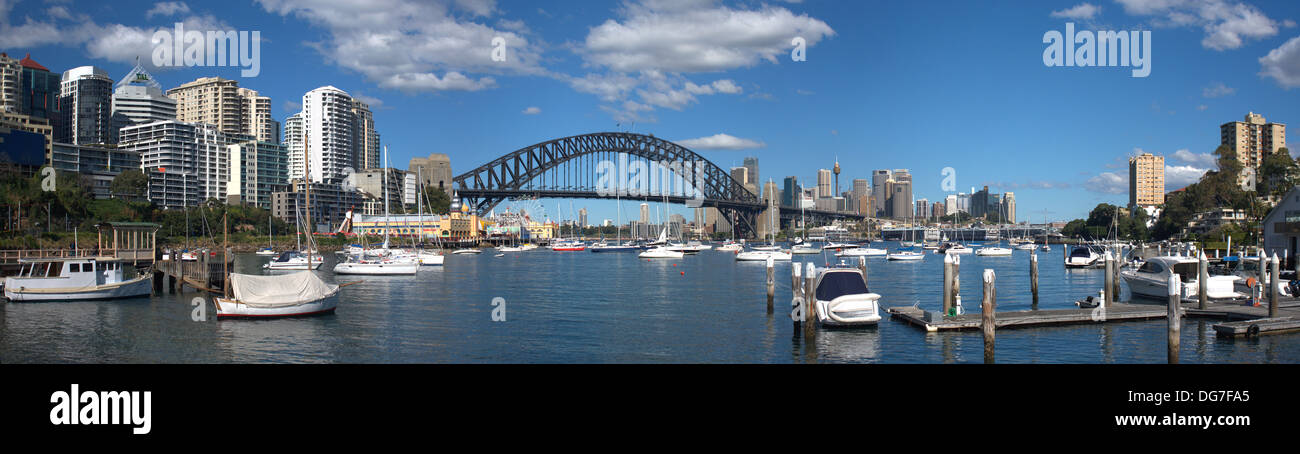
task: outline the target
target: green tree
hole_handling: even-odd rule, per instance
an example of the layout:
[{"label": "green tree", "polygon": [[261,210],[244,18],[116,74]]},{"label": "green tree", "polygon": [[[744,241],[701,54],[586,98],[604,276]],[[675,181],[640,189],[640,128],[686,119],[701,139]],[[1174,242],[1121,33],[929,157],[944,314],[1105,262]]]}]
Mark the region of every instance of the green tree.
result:
[{"label": "green tree", "polygon": [[1297,161],[1291,157],[1287,148],[1281,148],[1278,152],[1265,155],[1258,169],[1256,192],[1261,196],[1268,196],[1281,197],[1300,181],[1300,165],[1297,165]]},{"label": "green tree", "polygon": [[149,181],[147,176],[139,170],[133,169],[124,171],[115,177],[110,185],[110,193],[113,198],[120,198],[137,199],[145,196],[148,186]]},{"label": "green tree", "polygon": [[444,215],[449,213],[451,201],[449,195],[441,188],[430,186],[425,186],[425,194],[430,212],[435,214]]}]

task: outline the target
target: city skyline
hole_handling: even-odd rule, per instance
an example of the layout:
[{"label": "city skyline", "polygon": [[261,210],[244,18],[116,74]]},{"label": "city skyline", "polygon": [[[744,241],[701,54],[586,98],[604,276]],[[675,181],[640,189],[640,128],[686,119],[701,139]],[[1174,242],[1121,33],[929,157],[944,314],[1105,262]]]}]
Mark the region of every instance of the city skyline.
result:
[{"label": "city skyline", "polygon": [[[1032,3],[1009,9],[950,3],[925,36],[914,36],[899,19],[928,16],[927,6],[844,2],[803,2],[764,6],[718,1],[594,3],[589,9],[567,3],[473,2],[410,4],[397,0],[366,17],[346,7],[267,1],[218,7],[180,2],[145,2],[46,4],[30,0],[0,4],[0,49],[14,58],[28,54],[57,74],[81,66],[101,67],[115,80],[149,57],[148,32],[182,22],[192,29],[259,30],[263,37],[261,75],[243,78],[238,67],[147,68],[166,90],[203,77],[223,77],[271,99],[271,119],[287,126],[289,116],[301,110],[305,92],[334,85],[369,106],[377,133],[390,148],[390,166],[439,152],[449,155],[455,175],[521,147],[567,135],[616,130],[651,133],[691,148],[724,169],[741,166],[745,157],[756,157],[767,169],[755,186],[797,175],[801,182],[817,182],[817,170],[841,164],[843,182],[869,178],[875,169],[911,169],[914,198],[937,201],[972,187],[1016,193],[1021,219],[1079,219],[1098,203],[1128,203],[1127,159],[1145,152],[1166,158],[1166,192],[1180,189],[1214,166],[1211,153],[1219,145],[1220,127],[1253,111],[1283,125],[1300,117],[1295,69],[1300,50],[1297,5],[1284,2],[1202,2],[1234,6],[1235,13],[1213,14],[1189,4],[1149,4],[1137,1]],[[1154,56],[1149,77],[1135,78],[1120,69],[1043,66],[1043,32],[1062,29],[1067,21],[1082,29],[1152,30]],[[692,30],[705,19],[722,27],[747,18],[769,19],[771,31],[783,40],[714,43]],[[635,38],[666,31],[723,54],[676,54],[670,45]],[[436,29],[453,31],[465,43],[429,58],[418,50],[432,42]],[[388,37],[405,25],[412,31],[383,49],[360,41],[365,32]],[[614,201],[588,200],[591,219],[614,218]],[[805,38],[805,61],[792,61],[788,34]],[[491,61],[492,37],[506,37],[506,62]],[[955,191],[944,191],[945,168],[955,169]],[[901,36],[895,49],[880,49],[871,43]],[[911,65],[879,71],[877,63],[908,61]],[[1170,20],[1201,11],[1190,24]]]}]

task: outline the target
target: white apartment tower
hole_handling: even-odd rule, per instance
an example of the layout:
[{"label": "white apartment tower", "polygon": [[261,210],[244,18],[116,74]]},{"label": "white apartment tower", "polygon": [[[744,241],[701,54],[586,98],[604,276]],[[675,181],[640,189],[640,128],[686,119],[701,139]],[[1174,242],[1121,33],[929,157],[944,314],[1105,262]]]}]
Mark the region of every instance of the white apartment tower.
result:
[{"label": "white apartment tower", "polygon": [[302,113],[303,135],[310,167],[307,177],[311,182],[340,183],[346,178],[346,168],[356,169],[357,148],[356,139],[357,124],[355,115],[352,111],[354,100],[345,92],[332,86],[325,86],[307,92],[302,99]]},{"label": "white apartment tower", "polygon": [[177,119],[176,101],[165,95],[160,85],[144,68],[137,64],[125,77],[116,84],[112,100],[112,109],[114,120],[119,128],[130,125]]}]

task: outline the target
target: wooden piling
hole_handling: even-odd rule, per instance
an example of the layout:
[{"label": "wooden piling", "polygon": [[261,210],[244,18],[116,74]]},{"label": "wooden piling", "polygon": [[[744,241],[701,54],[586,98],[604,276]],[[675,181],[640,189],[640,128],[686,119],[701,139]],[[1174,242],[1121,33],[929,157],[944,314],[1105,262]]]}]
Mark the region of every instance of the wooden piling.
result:
[{"label": "wooden piling", "polygon": [[809,262],[806,267],[805,284],[805,314],[804,332],[806,341],[812,339],[815,335],[816,312],[815,282],[816,276],[815,265]]},{"label": "wooden piling", "polygon": [[1209,277],[1208,272],[1208,263],[1206,258],[1203,253],[1198,260],[1198,308],[1204,311],[1207,307],[1208,301],[1208,281]]},{"label": "wooden piling", "polygon": [[1104,273],[1104,296],[1103,303],[1106,308],[1111,308],[1115,300],[1115,296],[1113,292],[1114,276],[1113,271],[1115,264],[1114,258],[1109,251],[1106,251],[1104,258],[1104,264],[1105,268]]},{"label": "wooden piling", "polygon": [[799,325],[805,315],[803,303],[804,299],[804,294],[801,275],[802,267],[797,263],[793,263],[792,270],[792,283],[791,287],[792,295],[792,311],[796,311],[800,314],[800,318],[794,318],[792,313],[792,319],[795,325],[797,334]]},{"label": "wooden piling", "polygon": [[1173,364],[1178,363],[1180,343],[1180,290],[1181,286],[1179,274],[1175,273],[1171,273],[1168,283],[1168,311],[1167,315],[1168,327],[1168,350],[1167,355],[1168,363]]},{"label": "wooden piling", "polygon": [[953,255],[949,254],[944,254],[942,294],[942,308],[944,316],[953,315]]},{"label": "wooden piling", "polygon": [[1278,317],[1278,307],[1280,302],[1279,297],[1279,289],[1278,282],[1280,282],[1280,261],[1275,251],[1270,264],[1269,296],[1269,317],[1274,318]]},{"label": "wooden piling", "polygon": [[951,299],[953,308],[959,305],[961,300],[960,291],[960,263],[961,255],[952,255],[952,299]]},{"label": "wooden piling", "polygon": [[1120,302],[1121,293],[1120,278],[1120,272],[1123,264],[1122,257],[1119,252],[1116,252],[1114,265],[1111,270],[1112,277],[1111,279],[1112,285],[1111,289],[1112,297],[1112,303]]},{"label": "wooden piling", "polygon": [[1030,276],[1031,280],[1032,308],[1037,309],[1039,301],[1039,291],[1038,284],[1039,280],[1038,261],[1036,253],[1031,253],[1030,258]]},{"label": "wooden piling", "polygon": [[864,283],[864,287],[869,287],[868,272],[867,265],[865,257],[859,256],[859,261],[858,268],[862,274]]},{"label": "wooden piling", "polygon": [[766,279],[767,301],[767,313],[769,314],[773,313],[774,307],[775,284],[774,269],[774,258],[768,257],[766,264]]},{"label": "wooden piling", "polygon": [[996,304],[995,272],[991,269],[985,269],[983,276],[983,287],[984,291],[981,305],[982,315],[982,321],[981,325],[983,333],[984,345],[984,360],[985,364],[994,364],[995,338],[995,331],[996,325],[994,312]]}]

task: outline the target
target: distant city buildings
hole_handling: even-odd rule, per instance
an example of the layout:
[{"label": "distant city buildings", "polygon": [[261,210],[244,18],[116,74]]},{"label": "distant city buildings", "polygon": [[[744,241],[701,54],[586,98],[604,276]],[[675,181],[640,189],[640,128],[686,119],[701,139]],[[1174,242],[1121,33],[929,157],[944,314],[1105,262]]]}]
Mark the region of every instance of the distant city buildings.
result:
[{"label": "distant city buildings", "polygon": [[1265,155],[1275,153],[1282,148],[1286,147],[1285,124],[1267,122],[1261,114],[1249,112],[1242,121],[1227,122],[1221,125],[1221,145],[1229,146],[1236,153],[1238,161],[1242,164],[1243,168],[1258,169]]}]

